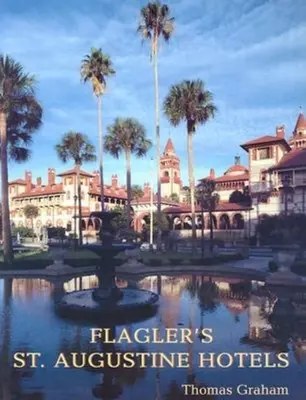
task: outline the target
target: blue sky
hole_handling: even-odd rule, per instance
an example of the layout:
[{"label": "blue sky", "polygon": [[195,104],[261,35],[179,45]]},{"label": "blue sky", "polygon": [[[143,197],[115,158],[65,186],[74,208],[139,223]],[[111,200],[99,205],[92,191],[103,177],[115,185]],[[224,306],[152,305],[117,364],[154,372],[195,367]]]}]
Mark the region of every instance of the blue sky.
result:
[{"label": "blue sky", "polygon": [[[209,168],[215,167],[217,174],[222,174],[227,167],[232,164],[235,155],[240,154],[246,163],[246,156],[239,146],[242,142],[263,134],[274,134],[276,125],[285,124],[288,137],[292,131],[300,107],[306,108],[306,0],[173,0],[167,2],[176,20],[175,34],[169,44],[163,44],[160,53],[160,92],[162,101],[171,85],[186,79],[201,78],[213,93],[219,112],[215,119],[199,129],[194,137],[195,169],[196,179],[207,175]],[[146,2],[141,0],[118,1],[110,0],[51,0],[47,1],[29,0],[2,0],[0,6],[0,52],[9,54],[24,65],[25,70],[35,74],[39,81],[37,93],[44,108],[44,125],[34,138],[32,159],[25,165],[10,165],[10,177],[14,178],[23,175],[25,169],[31,169],[34,177],[45,176],[48,165],[54,167],[59,171],[65,168],[57,159],[54,148],[64,132],[71,129],[85,132],[97,145],[97,123],[95,102],[89,86],[81,84],[79,75],[80,61],[92,46],[100,47],[111,56],[117,73],[109,81],[108,89],[103,101],[103,118],[104,128],[118,116],[130,116],[138,118],[145,126],[149,137],[154,138],[154,107],[153,74],[150,62],[148,45],[142,43],[136,32],[139,10]],[[173,129],[162,116],[161,127],[162,144],[171,135],[182,164],[182,177],[187,184],[186,134],[185,125]],[[105,178],[107,183],[112,173],[118,173],[120,181],[125,183],[124,159],[117,160],[105,155]],[[149,158],[142,160],[133,160],[133,183],[142,183],[148,180],[148,170]],[[97,166],[90,163],[85,169],[92,170]]]}]

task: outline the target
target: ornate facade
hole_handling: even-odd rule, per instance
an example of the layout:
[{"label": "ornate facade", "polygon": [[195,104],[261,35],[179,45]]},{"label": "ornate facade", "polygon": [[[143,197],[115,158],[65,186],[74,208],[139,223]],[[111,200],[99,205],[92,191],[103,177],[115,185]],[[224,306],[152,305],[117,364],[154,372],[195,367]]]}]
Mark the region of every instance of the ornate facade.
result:
[{"label": "ornate facade", "polygon": [[[48,168],[47,182],[44,184],[41,177],[37,178],[35,184],[32,180],[32,175],[30,171],[25,171],[25,179],[18,179],[14,180],[9,183],[9,194],[11,218],[12,222],[15,226],[31,226],[31,221],[27,220],[24,215],[24,207],[28,204],[36,205],[39,209],[39,215],[35,221],[35,230],[38,232],[42,226],[50,226],[63,227],[70,231],[74,231],[75,227],[75,217],[78,213],[77,199],[76,194],[76,184],[77,174],[75,168],[61,173],[57,175],[54,169]],[[90,220],[89,216],[92,211],[97,211],[101,209],[99,176],[98,172],[90,173],[80,170],[82,206],[82,225],[84,231],[94,231],[99,229],[100,222]],[[105,185],[104,189],[106,209],[112,209],[117,205],[124,206],[126,202],[126,188],[119,185],[118,179],[117,175],[112,175],[111,185]],[[61,178],[60,182],[56,182],[56,177]]]},{"label": "ornate facade", "polygon": [[[277,127],[274,135],[266,135],[249,141],[241,145],[248,155],[247,167],[241,164],[240,157],[236,157],[233,165],[226,170],[222,176],[216,177],[212,168],[208,177],[216,182],[216,191],[220,197],[220,203],[214,212],[213,225],[216,230],[229,232],[239,237],[253,234],[260,217],[265,214],[270,215],[291,212],[306,212],[306,121],[304,115],[300,113],[291,136],[287,141],[284,126]],[[77,213],[76,202],[76,169],[57,174],[61,181],[56,183],[56,174],[54,169],[49,168],[47,184],[43,184],[40,177],[33,184],[31,173],[27,171],[24,179],[13,180],[9,185],[11,219],[16,226],[29,225],[31,221],[26,221],[23,212],[24,205],[33,204],[39,206],[40,214],[35,222],[37,229],[41,226],[62,226],[70,230],[74,229],[74,217]],[[191,211],[181,177],[180,160],[176,153],[171,139],[168,139],[160,163],[160,170],[162,201],[161,208],[167,215],[172,229],[182,231],[186,235],[190,235],[191,223]],[[91,221],[89,217],[90,213],[100,209],[100,199],[99,174],[81,171],[82,191],[82,222],[84,231],[95,231],[99,228],[100,221]],[[157,195],[152,193],[149,183],[144,183],[144,197],[132,201],[135,229],[139,232],[149,217],[152,206],[154,213],[157,209]],[[104,191],[107,208],[111,209],[117,205],[125,206],[126,202],[126,188],[119,185],[117,175],[113,175],[111,185],[106,185]],[[210,223],[207,213],[196,206],[196,223],[199,235],[202,228],[209,229]],[[231,194],[238,191],[248,193],[252,199],[252,206],[230,201]]]}]

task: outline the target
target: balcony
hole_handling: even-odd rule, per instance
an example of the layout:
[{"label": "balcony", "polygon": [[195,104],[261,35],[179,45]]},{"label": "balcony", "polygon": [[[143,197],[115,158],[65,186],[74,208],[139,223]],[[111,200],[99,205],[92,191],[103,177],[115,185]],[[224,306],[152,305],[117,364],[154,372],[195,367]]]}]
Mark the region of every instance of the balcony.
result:
[{"label": "balcony", "polygon": [[289,186],[291,187],[306,186],[306,176],[297,176],[293,177],[283,178],[278,178],[277,182],[275,186],[280,187]]},{"label": "balcony", "polygon": [[271,182],[261,181],[257,182],[254,182],[250,184],[250,187],[251,193],[264,192],[268,192],[272,190],[273,190],[273,186]]}]

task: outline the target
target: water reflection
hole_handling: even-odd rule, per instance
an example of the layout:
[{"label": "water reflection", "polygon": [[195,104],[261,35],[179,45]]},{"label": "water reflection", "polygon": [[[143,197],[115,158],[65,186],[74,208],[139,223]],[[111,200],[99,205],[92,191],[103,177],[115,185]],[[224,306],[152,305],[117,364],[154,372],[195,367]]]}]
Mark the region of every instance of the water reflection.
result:
[{"label": "water reflection", "polygon": [[[89,344],[89,327],[59,319],[54,311],[54,300],[67,292],[95,287],[99,284],[95,276],[80,277],[69,280],[17,279],[0,281],[1,310],[0,315],[0,399],[34,399],[59,400],[100,398],[105,399],[141,399],[145,393],[148,400],[189,400],[183,392],[181,384],[192,383],[197,387],[231,385],[242,382],[271,384],[281,380],[290,387],[295,399],[306,393],[304,375],[306,371],[306,293],[289,290],[271,291],[263,283],[239,279],[202,276],[181,275],[177,276],[151,276],[132,281],[117,277],[117,286],[122,287],[133,286],[157,292],[161,295],[160,307],[157,315],[146,321],[125,326],[131,334],[139,327],[160,328],[161,333],[167,328],[184,327],[193,329],[211,326],[215,332],[215,341],[204,350],[200,334],[194,337],[193,343],[172,346],[148,344],[140,346],[136,344]],[[134,368],[125,369],[120,366],[116,369],[108,368],[94,369],[88,365],[78,370],[55,370],[50,367],[46,370],[15,370],[12,366],[12,353],[22,350],[43,352],[47,364],[52,366],[58,353],[63,353],[69,359],[71,353],[107,352],[113,354],[117,352],[166,352],[175,351],[188,352],[192,361],[189,369],[141,369],[137,363]],[[282,351],[290,351],[290,371],[263,370],[251,371],[246,369],[238,371],[235,366],[225,373],[221,370],[200,370],[197,365],[196,356],[199,351],[229,352],[242,351],[268,351],[276,354]],[[190,396],[190,399],[217,399],[218,396]],[[116,337],[121,329],[111,326],[113,336]]]}]

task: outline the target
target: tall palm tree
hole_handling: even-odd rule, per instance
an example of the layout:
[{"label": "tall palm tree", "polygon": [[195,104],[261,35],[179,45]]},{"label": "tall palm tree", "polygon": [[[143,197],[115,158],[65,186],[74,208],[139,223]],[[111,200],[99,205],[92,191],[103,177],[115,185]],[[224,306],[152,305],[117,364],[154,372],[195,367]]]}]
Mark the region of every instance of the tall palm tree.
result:
[{"label": "tall palm tree", "polygon": [[[137,30],[141,35],[143,39],[151,42],[151,60],[153,61],[155,93],[155,107],[156,141],[157,182],[157,211],[159,215],[161,212],[161,192],[160,169],[160,123],[159,100],[158,60],[159,42],[160,37],[167,43],[170,39],[174,30],[174,18],[170,16],[170,8],[165,4],[161,4],[159,1],[150,2],[140,10],[140,22]],[[161,234],[161,230],[159,230],[158,247],[160,244]]]},{"label": "tall palm tree", "polygon": [[126,162],[126,174],[127,198],[128,228],[130,227],[131,219],[131,200],[132,196],[131,175],[131,155],[133,154],[137,157],[141,157],[145,156],[152,145],[151,141],[146,138],[146,132],[144,126],[135,119],[131,118],[117,118],[113,124],[108,127],[108,134],[105,138],[105,150],[118,159],[120,152],[124,153]]},{"label": "tall palm tree", "polygon": [[106,78],[115,74],[115,71],[113,67],[112,62],[109,56],[103,53],[101,49],[91,48],[91,52],[82,60],[81,69],[81,77],[84,83],[90,81],[92,85],[92,90],[97,100],[98,123],[99,143],[99,164],[100,182],[101,204],[102,211],[105,211],[104,192],[103,160],[103,141],[102,118],[102,97],[105,93],[106,87]]},{"label": "tall palm tree", "polygon": [[199,185],[197,185],[197,189],[196,194],[197,202],[201,204],[204,210],[207,210],[209,214],[210,239],[210,250],[213,251],[213,228],[214,226],[213,213],[218,205],[220,200],[219,194],[215,192],[216,186],[214,181],[209,179],[203,179]]},{"label": "tall palm tree", "polygon": [[55,146],[57,154],[61,161],[65,163],[70,160],[73,160],[75,165],[77,182],[77,189],[79,221],[79,243],[82,244],[82,216],[81,193],[80,170],[82,164],[86,162],[94,161],[96,160],[95,149],[91,143],[86,135],[79,132],[71,131],[63,135],[61,142]]},{"label": "tall palm tree", "polygon": [[30,156],[29,146],[32,140],[32,134],[40,127],[42,120],[42,109],[35,96],[35,86],[36,82],[34,76],[25,73],[22,65],[15,61],[9,56],[0,55],[0,145],[1,167],[2,214],[4,259],[5,263],[11,264],[13,259],[12,243],[11,238],[8,186],[8,159],[18,162],[22,162],[27,160]]},{"label": "tall palm tree", "polygon": [[195,216],[195,192],[194,171],[193,150],[192,139],[198,125],[206,123],[209,119],[214,117],[217,109],[213,101],[213,96],[211,92],[207,90],[203,81],[199,80],[192,81],[186,80],[171,87],[169,93],[164,102],[164,111],[170,122],[173,126],[177,126],[182,122],[186,122],[187,134],[188,170],[190,193],[192,221],[192,230],[193,246],[195,246],[196,233]]}]

